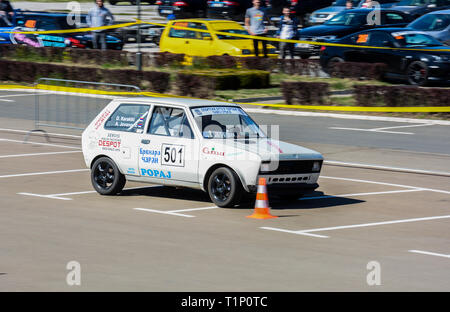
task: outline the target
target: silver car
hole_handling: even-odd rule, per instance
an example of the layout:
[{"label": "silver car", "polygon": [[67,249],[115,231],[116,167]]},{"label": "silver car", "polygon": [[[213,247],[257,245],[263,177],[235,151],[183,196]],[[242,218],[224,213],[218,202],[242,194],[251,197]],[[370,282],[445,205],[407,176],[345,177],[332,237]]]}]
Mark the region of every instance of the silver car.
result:
[{"label": "silver car", "polygon": [[407,27],[416,30],[420,31],[425,32],[429,35],[437,39],[447,45],[450,45],[450,10],[443,10],[431,12],[421,17],[410,23]]}]

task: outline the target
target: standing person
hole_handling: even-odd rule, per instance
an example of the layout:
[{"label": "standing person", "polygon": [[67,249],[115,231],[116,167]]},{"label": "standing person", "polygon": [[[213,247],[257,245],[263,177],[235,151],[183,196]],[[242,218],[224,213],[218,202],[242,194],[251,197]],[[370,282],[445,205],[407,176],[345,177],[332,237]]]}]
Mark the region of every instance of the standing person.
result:
[{"label": "standing person", "polygon": [[11,18],[14,14],[13,8],[8,0],[0,0],[0,19],[4,20],[7,25],[11,27],[10,16]]},{"label": "standing person", "polygon": [[[291,16],[291,11],[289,6],[285,6],[282,11],[283,15],[281,16],[279,24],[279,28],[277,31],[277,38],[284,39],[297,39],[298,23],[298,19]],[[281,58],[284,59],[286,55],[288,49],[292,59],[294,59],[294,54],[295,56],[294,50],[295,44],[286,42],[280,42],[280,50]]]},{"label": "standing person", "polygon": [[[100,27],[105,26],[112,25],[114,21],[114,17],[108,9],[104,7],[104,0],[96,0],[96,6],[90,10],[87,16],[86,20],[89,27]],[[93,40],[93,48],[98,49],[98,44],[100,41],[101,49],[106,51],[106,32],[103,30],[95,30],[92,32]]]},{"label": "standing person", "polygon": [[346,5],[346,10],[353,9],[353,2],[351,0],[347,0]]},{"label": "standing person", "polygon": [[[248,9],[247,10],[245,16],[245,26],[249,33],[253,36],[266,36],[268,30],[264,24],[264,20],[268,20],[265,9],[261,8],[261,0],[253,0],[253,7]],[[267,57],[267,41],[263,40],[253,39],[254,48],[255,56],[258,56],[259,52],[258,46],[260,41],[262,42],[263,50],[264,57]]]}]

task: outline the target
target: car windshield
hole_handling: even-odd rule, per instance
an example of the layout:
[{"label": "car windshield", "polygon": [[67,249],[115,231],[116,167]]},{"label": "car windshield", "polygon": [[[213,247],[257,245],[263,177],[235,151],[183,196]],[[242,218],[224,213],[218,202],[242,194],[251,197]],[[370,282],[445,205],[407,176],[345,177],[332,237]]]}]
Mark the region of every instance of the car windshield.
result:
[{"label": "car windshield", "polygon": [[[343,6],[345,7],[348,0],[337,0],[337,2],[336,0],[332,6]],[[361,0],[352,0],[353,6],[354,7],[356,7],[360,1]]]},{"label": "car windshield", "polygon": [[191,110],[197,125],[201,132],[204,138],[211,139],[229,139],[252,138],[256,138],[267,137],[259,127],[241,108],[233,106],[206,106],[193,108]]},{"label": "car windshield", "polygon": [[408,27],[418,30],[427,31],[441,31],[448,27],[450,24],[450,14],[430,14],[423,16],[420,18],[411,23]]},{"label": "car windshield", "polygon": [[399,6],[422,6],[426,4],[427,4],[427,0],[402,0],[396,5]]},{"label": "car windshield", "polygon": [[392,33],[392,35],[399,44],[403,47],[409,48],[421,46],[440,46],[443,44],[438,41],[432,37],[428,35],[419,33],[404,33],[398,32],[400,33]]},{"label": "car windshield", "polygon": [[[220,32],[224,32],[234,34],[250,35],[249,34],[246,30],[242,29],[227,29],[223,30],[217,30]],[[217,37],[222,40],[230,40],[243,39],[248,39],[246,38],[232,36],[229,36],[220,34],[217,34]]]},{"label": "car windshield", "polygon": [[329,26],[333,25],[344,26],[353,26],[366,24],[366,13],[345,12],[337,15],[326,22],[324,24]]}]

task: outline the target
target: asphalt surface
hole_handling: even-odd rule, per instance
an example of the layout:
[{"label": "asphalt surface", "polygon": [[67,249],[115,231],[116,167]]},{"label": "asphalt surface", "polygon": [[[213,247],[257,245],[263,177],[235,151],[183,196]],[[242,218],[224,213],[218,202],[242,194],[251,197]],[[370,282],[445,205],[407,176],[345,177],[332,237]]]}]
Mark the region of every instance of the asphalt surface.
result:
[{"label": "asphalt surface", "polygon": [[[50,144],[39,134],[29,137],[30,145],[22,143],[27,130],[34,128],[34,96],[27,93],[0,91],[0,237],[0,291],[96,291],[103,290],[170,291],[450,291],[450,215],[449,211],[450,179],[448,175],[403,173],[392,170],[377,170],[329,165],[323,167],[317,192],[294,203],[269,199],[273,214],[281,217],[263,221],[244,218],[252,212],[252,206],[233,209],[214,208],[206,195],[198,191],[132,183],[126,185],[127,190],[118,196],[104,197],[94,192],[80,150],[79,131],[48,128],[49,132],[76,136],[51,136]],[[326,160],[437,171],[445,173],[450,171],[449,126],[432,124],[287,115],[250,113],[260,124],[279,125],[281,139],[315,149],[323,153]],[[62,109],[77,101],[85,112],[74,119],[92,115],[109,100],[57,95],[40,95],[41,115],[53,122],[57,116],[73,120]],[[72,260],[81,264],[81,286],[70,286],[66,283],[67,265]],[[381,285],[369,286],[367,282],[368,264],[371,260],[380,263]],[[51,102],[49,109],[45,114],[45,104]]]}]

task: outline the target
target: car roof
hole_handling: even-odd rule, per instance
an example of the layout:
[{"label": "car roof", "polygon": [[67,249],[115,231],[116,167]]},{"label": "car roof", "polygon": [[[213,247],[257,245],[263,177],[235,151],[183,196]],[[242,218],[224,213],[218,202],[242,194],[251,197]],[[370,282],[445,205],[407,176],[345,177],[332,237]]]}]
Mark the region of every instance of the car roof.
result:
[{"label": "car roof", "polygon": [[377,10],[384,12],[397,12],[404,13],[400,10],[396,10],[394,6],[393,8],[378,8],[374,9],[370,8],[363,8],[351,9],[340,12],[341,13],[345,12],[360,13],[368,13],[372,11]]},{"label": "car roof", "polygon": [[447,10],[443,10],[433,11],[426,14],[449,14],[450,14],[450,9],[445,9]]},{"label": "car roof", "polygon": [[228,106],[241,107],[234,103],[225,102],[208,100],[200,99],[178,98],[154,97],[130,97],[128,98],[124,98],[116,99],[115,101],[126,103],[124,102],[130,102],[142,104],[152,104],[171,105],[175,105],[182,106],[190,108],[192,107],[207,106]]},{"label": "car roof", "polygon": [[172,22],[200,22],[213,23],[217,22],[224,23],[231,23],[238,24],[237,22],[232,20],[214,19],[197,18],[194,18],[190,19],[178,19],[170,21]]}]

